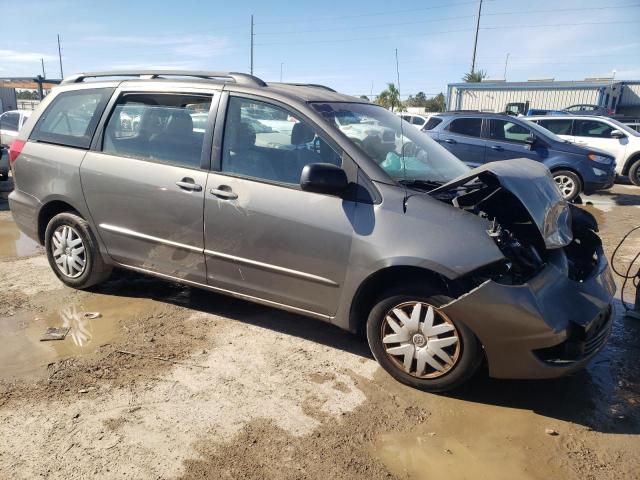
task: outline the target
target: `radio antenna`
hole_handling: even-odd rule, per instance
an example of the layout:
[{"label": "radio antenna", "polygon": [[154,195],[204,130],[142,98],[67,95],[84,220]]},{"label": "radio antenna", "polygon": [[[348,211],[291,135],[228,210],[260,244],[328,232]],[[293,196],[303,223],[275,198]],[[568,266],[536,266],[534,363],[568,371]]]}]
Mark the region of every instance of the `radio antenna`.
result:
[{"label": "radio antenna", "polygon": [[[404,154],[404,144],[403,125],[403,121],[401,116],[399,116],[400,125],[401,143],[401,158],[403,174],[403,179],[407,180],[406,179],[406,168]],[[401,106],[401,91],[400,78],[398,56],[398,50],[396,47],[395,51],[396,69],[398,97],[399,106],[398,107],[400,110]]]}]

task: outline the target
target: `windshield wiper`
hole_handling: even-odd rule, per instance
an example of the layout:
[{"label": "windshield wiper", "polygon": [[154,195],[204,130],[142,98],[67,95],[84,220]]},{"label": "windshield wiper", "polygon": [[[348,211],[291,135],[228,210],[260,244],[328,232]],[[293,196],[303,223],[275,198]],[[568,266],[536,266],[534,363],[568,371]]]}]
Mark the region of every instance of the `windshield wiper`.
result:
[{"label": "windshield wiper", "polygon": [[425,188],[430,189],[436,188],[442,185],[445,182],[439,182],[431,180],[413,179],[402,179],[398,181],[399,183],[406,186],[413,187],[421,189]]}]

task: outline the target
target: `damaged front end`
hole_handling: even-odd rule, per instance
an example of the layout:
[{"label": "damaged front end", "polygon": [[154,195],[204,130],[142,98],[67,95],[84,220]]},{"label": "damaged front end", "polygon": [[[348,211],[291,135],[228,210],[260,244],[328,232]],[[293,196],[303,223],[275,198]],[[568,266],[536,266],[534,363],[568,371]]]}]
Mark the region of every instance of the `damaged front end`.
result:
[{"label": "damaged front end", "polygon": [[611,326],[611,303],[615,288],[597,231],[597,222],[588,212],[568,204],[560,195],[547,169],[539,163],[524,159],[485,164],[466,175],[429,192],[432,197],[485,219],[488,224],[487,235],[491,237],[504,255],[504,259],[470,273],[458,282],[464,294],[442,308],[444,312],[464,322],[475,332],[485,349],[491,376],[503,378],[541,378],[559,376],[581,367],[604,345]]}]

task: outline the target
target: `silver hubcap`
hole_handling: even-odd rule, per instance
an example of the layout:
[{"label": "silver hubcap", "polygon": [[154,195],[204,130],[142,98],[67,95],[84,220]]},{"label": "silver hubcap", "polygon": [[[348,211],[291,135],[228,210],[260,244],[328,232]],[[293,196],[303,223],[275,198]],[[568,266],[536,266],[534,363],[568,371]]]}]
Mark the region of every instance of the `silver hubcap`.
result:
[{"label": "silver hubcap", "polygon": [[67,277],[72,278],[77,278],[84,272],[86,264],[85,248],[81,238],[77,231],[72,227],[68,225],[64,225],[57,228],[53,234],[50,248],[56,265],[60,272]]},{"label": "silver hubcap", "polygon": [[572,197],[576,189],[576,185],[573,179],[567,176],[563,175],[559,175],[554,177],[554,179],[564,198],[568,198]]},{"label": "silver hubcap", "polygon": [[456,365],[460,352],[460,342],[457,330],[449,318],[431,305],[421,302],[407,302],[394,307],[386,314],[382,324],[382,339],[386,353],[393,362],[407,373],[418,378],[434,378],[444,375]]}]

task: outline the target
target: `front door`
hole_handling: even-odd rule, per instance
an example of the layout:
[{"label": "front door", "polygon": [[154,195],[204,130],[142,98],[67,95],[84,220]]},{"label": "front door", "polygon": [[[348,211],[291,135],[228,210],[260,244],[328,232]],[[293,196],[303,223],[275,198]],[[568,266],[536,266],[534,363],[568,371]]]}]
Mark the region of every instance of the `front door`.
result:
[{"label": "front door", "polygon": [[576,119],[574,122],[574,128],[573,132],[574,140],[577,145],[601,149],[614,156],[617,166],[621,168],[624,163],[626,156],[626,151],[628,143],[628,139],[626,135],[620,138],[615,138],[611,136],[611,132],[619,129],[615,126],[604,121],[598,120]]},{"label": "front door", "polygon": [[487,162],[511,159],[516,158],[527,158],[535,160],[542,161],[547,153],[547,148],[540,146],[534,146],[534,149],[526,142],[527,138],[535,134],[532,130],[517,123],[505,120],[491,118],[489,121],[486,155]]},{"label": "front door", "polygon": [[215,94],[181,93],[123,92],[115,105],[104,130],[101,151],[89,151],[85,157],[81,167],[82,186],[89,210],[110,255],[114,260],[123,264],[200,283],[206,284],[206,271],[203,253],[203,203],[208,170],[202,160],[204,132],[194,124],[193,118],[209,112]]},{"label": "front door", "polygon": [[482,124],[482,118],[478,118],[474,117],[470,118],[460,117],[453,120],[445,129],[441,131],[438,140],[441,144],[462,161],[473,167],[479,166],[485,162],[485,150],[486,140],[481,138]]},{"label": "front door", "polygon": [[351,222],[357,204],[334,196],[305,192],[299,186],[301,172],[305,165],[318,162],[342,165],[341,155],[319,134],[319,130],[294,112],[272,103],[234,96],[229,98],[218,172],[209,173],[205,198],[205,252],[209,284],[218,288],[325,316],[332,316],[336,310],[349,259],[353,230]]}]

